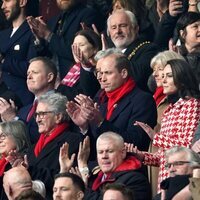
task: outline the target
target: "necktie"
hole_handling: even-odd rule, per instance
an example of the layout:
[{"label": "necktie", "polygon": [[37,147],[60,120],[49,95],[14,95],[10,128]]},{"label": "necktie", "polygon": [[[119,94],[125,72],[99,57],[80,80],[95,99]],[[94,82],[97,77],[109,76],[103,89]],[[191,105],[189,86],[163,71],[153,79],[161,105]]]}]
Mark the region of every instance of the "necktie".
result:
[{"label": "necktie", "polygon": [[36,110],[38,102],[37,101],[36,99],[33,103],[33,104],[28,114],[26,121],[29,122],[31,118],[34,114]]}]

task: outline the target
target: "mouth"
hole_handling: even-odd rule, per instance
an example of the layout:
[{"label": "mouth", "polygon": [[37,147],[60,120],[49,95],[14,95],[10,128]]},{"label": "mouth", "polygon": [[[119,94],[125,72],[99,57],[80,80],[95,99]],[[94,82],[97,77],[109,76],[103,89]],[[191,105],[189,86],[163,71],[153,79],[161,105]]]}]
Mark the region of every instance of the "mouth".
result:
[{"label": "mouth", "polygon": [[5,16],[7,17],[9,15],[9,11],[5,10],[3,11]]},{"label": "mouth", "polygon": [[117,35],[115,38],[115,40],[121,40],[125,38],[123,35]]}]

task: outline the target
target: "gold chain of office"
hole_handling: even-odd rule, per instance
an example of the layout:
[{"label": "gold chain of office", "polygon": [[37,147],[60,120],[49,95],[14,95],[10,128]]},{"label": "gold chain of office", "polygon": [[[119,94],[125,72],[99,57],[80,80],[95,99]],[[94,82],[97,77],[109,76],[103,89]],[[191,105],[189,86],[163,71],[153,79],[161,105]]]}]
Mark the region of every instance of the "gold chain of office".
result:
[{"label": "gold chain of office", "polygon": [[139,48],[140,49],[143,45],[148,44],[151,42],[149,41],[145,41],[141,43],[136,47],[135,47],[131,53],[129,54],[128,58],[129,60],[135,55]]}]

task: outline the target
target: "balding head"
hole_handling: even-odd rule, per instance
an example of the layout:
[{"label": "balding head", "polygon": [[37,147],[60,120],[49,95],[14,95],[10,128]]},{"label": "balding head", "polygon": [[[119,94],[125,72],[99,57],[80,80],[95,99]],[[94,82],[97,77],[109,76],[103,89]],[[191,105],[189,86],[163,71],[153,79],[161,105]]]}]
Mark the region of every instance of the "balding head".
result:
[{"label": "balding head", "polygon": [[32,188],[32,181],[30,175],[27,170],[23,167],[15,167],[5,172],[3,179],[3,186],[6,194],[9,200],[13,200],[23,191],[28,190]]}]

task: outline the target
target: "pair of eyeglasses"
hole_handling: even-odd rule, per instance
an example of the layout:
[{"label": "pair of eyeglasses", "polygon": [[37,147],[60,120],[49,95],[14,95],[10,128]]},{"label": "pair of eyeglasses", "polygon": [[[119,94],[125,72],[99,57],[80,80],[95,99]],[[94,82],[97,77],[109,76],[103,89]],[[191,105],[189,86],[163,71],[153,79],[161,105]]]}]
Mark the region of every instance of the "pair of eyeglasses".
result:
[{"label": "pair of eyeglasses", "polygon": [[0,140],[5,140],[5,139],[7,135],[3,133],[1,133],[0,136]]},{"label": "pair of eyeglasses", "polygon": [[34,116],[35,118],[39,117],[41,119],[45,118],[46,115],[50,113],[56,113],[53,111],[47,111],[41,112],[43,111],[39,112],[35,112]]},{"label": "pair of eyeglasses", "polygon": [[177,166],[183,166],[181,165],[192,163],[189,161],[178,161],[171,163],[167,163],[165,166],[165,168],[169,169],[170,167],[171,169],[171,166],[177,167],[175,166],[179,167]]}]

